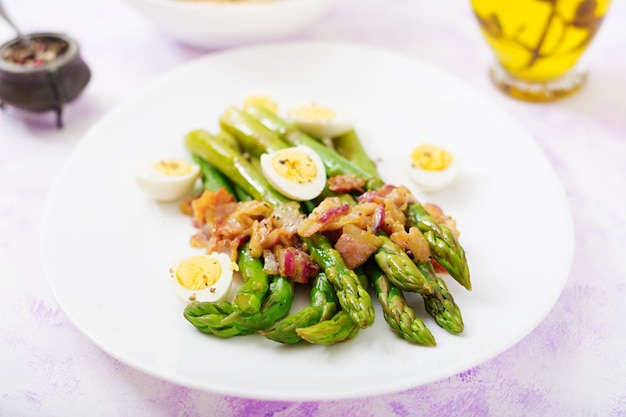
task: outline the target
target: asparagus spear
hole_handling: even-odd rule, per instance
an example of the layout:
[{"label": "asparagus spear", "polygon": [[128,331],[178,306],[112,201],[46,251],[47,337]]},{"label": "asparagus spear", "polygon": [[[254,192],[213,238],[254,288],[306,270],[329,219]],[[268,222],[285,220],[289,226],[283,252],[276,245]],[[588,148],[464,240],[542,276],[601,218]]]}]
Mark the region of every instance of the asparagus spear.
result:
[{"label": "asparagus spear", "polygon": [[216,191],[222,187],[233,196],[234,192],[227,178],[218,170],[197,154],[192,153],[192,159],[200,168],[202,176],[202,185],[204,190]]},{"label": "asparagus spear", "polygon": [[424,305],[427,312],[436,319],[439,326],[454,334],[462,333],[464,326],[461,313],[452,296],[449,292],[445,283],[441,277],[437,276],[430,262],[419,262],[417,265],[427,279],[432,282],[435,288],[434,296],[424,297]]},{"label": "asparagus spear", "polygon": [[324,272],[320,272],[314,279],[310,294],[312,303],[301,310],[285,317],[277,322],[270,329],[259,332],[271,340],[282,343],[289,344],[300,343],[303,339],[296,333],[297,329],[310,326],[328,319],[333,316],[337,308],[337,298],[331,283],[328,280]]},{"label": "asparagus spear", "polygon": [[406,291],[419,292],[423,298],[426,311],[435,318],[437,324],[451,333],[460,333],[463,329],[463,323],[460,310],[454,301],[452,296],[443,282],[435,273],[430,262],[422,262],[414,263],[405,252],[385,236],[380,236],[384,243],[374,257],[377,264],[385,273],[388,279],[402,290]]},{"label": "asparagus spear", "polygon": [[339,305],[338,299],[334,287],[324,272],[320,271],[314,281],[311,293],[312,306],[318,307],[322,307],[322,314],[320,320],[326,320],[332,317],[335,313]]},{"label": "asparagus spear", "polygon": [[296,333],[304,340],[310,343],[325,345],[348,341],[355,337],[360,328],[352,319],[350,315],[345,310],[341,310],[330,319],[308,327],[296,329]]},{"label": "asparagus spear", "polygon": [[[292,343],[303,340],[313,344],[331,345],[332,344],[348,341],[355,337],[358,332],[359,327],[345,310],[341,310],[335,314],[337,304],[336,302],[337,298],[332,285],[324,275],[324,280],[320,281],[323,287],[321,291],[312,291],[313,305],[305,308],[301,317],[299,313],[294,314],[293,323],[287,318],[283,319],[285,328],[276,335],[283,335],[286,330],[289,337]],[[313,313],[309,310],[320,304],[324,306],[324,311],[321,318],[316,321],[311,320],[311,322],[305,325],[306,318]],[[368,277],[359,267],[355,272],[361,284],[364,288],[368,288]],[[327,301],[331,298],[331,302]]]},{"label": "asparagus spear", "polygon": [[407,211],[407,217],[409,226],[416,226],[422,233],[429,244],[433,257],[447,270],[451,277],[467,289],[471,290],[470,274],[464,250],[448,227],[436,221],[424,208],[419,202],[409,204]]},{"label": "asparagus spear", "polygon": [[288,315],[277,322],[270,328],[265,331],[260,331],[259,333],[273,341],[285,344],[295,344],[301,342],[303,339],[296,333],[299,328],[311,326],[316,323],[319,323],[322,316],[322,309],[318,307],[310,305],[305,307],[301,310],[293,314]]},{"label": "asparagus spear", "polygon": [[415,292],[427,297],[435,292],[431,283],[417,267],[413,261],[409,256],[385,235],[378,235],[383,243],[374,255],[374,258],[379,267],[383,270],[389,280],[395,285],[406,291]]},{"label": "asparagus spear", "polygon": [[379,176],[375,162],[371,159],[364,149],[354,128],[346,133],[333,139],[334,149],[341,155],[371,175],[377,177]]},{"label": "asparagus spear", "polygon": [[390,282],[382,270],[374,262],[368,262],[366,266],[366,270],[373,284],[383,311],[384,318],[394,332],[409,342],[429,346],[435,346],[436,342],[431,332],[425,325],[421,318],[415,316],[414,310],[409,306],[401,290]]},{"label": "asparagus spear", "polygon": [[366,288],[365,289],[361,283],[359,278],[355,272],[347,267],[338,251],[333,248],[331,243],[321,234],[316,234],[310,237],[302,237],[303,242],[308,246],[312,258],[317,264],[321,266],[328,278],[335,288],[340,303],[343,308],[350,316],[353,321],[361,328],[365,328],[371,326],[374,320],[374,312],[370,296]]},{"label": "asparagus spear", "polygon": [[[199,155],[192,153],[192,158],[201,168],[203,174],[202,179],[204,190],[218,191],[220,185],[224,185],[227,191],[236,197],[238,201],[246,201],[252,199],[250,195],[240,187],[231,183],[221,172]],[[214,139],[221,142],[226,146],[230,147],[238,151],[240,150],[238,141],[229,133],[221,129],[214,137]],[[208,134],[208,132],[196,132],[199,134]]]},{"label": "asparagus spear", "polygon": [[[296,329],[297,335],[308,342],[316,344],[329,345],[336,343],[348,341],[355,337],[358,332],[359,327],[345,310],[341,310],[331,317],[326,316],[326,318],[318,323]],[[369,284],[368,277],[363,268],[359,267],[354,270],[355,274],[363,288],[368,288]]]},{"label": "asparagus spear", "polygon": [[232,303],[233,309],[236,311],[251,314],[256,313],[260,311],[263,300],[269,288],[269,277],[263,270],[263,263],[261,259],[252,257],[249,251],[249,241],[239,247],[238,254],[238,266],[244,282],[237,290]]},{"label": "asparagus spear", "polygon": [[267,329],[280,319],[286,315],[291,307],[294,295],[294,285],[289,279],[273,274],[271,281],[268,294],[260,311],[253,314],[247,314],[234,310],[231,304],[227,301],[209,302],[194,302],[187,305],[182,315],[201,332],[224,338],[249,334],[259,330]]},{"label": "asparagus spear", "polygon": [[275,322],[287,315],[291,307],[294,296],[294,284],[289,278],[278,275],[270,275],[269,291],[261,309],[258,313],[248,314],[235,311],[223,320],[221,324],[232,325],[242,329],[257,331],[267,329],[272,326]]},{"label": "asparagus spear", "polygon": [[227,146],[229,146],[236,150],[240,150],[239,142],[236,139],[232,134],[227,131],[223,129],[220,129],[215,135],[215,139],[222,142],[223,143]]},{"label": "asparagus spear", "polygon": [[244,111],[253,117],[269,130],[282,139],[284,138],[287,132],[293,128],[293,126],[285,120],[280,117],[272,110],[258,102],[251,102],[244,107]]},{"label": "asparagus spear", "polygon": [[226,301],[208,302],[203,302],[195,301],[186,306],[183,314],[185,318],[201,332],[224,338],[228,338],[236,336],[250,334],[253,330],[239,327],[232,324],[223,323],[224,319],[234,312],[230,303]]},{"label": "asparagus spear", "polygon": [[289,146],[256,119],[249,114],[230,105],[220,117],[220,125],[222,129],[232,134],[245,150],[257,157],[266,152],[272,152]]}]

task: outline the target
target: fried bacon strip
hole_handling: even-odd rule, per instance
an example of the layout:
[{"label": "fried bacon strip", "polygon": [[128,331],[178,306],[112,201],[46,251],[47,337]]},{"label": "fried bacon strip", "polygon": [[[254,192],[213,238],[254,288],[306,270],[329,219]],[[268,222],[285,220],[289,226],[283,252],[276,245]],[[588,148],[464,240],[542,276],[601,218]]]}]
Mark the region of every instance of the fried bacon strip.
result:
[{"label": "fried bacon strip", "polygon": [[358,175],[354,174],[345,174],[341,175],[338,175],[328,178],[327,182],[328,188],[332,191],[339,193],[349,193],[355,191],[359,193],[363,193],[365,184],[366,184],[366,179]]},{"label": "fried bacon strip", "polygon": [[[401,186],[386,185],[377,190],[365,192],[358,197],[356,205],[350,206],[342,202],[339,198],[329,197],[322,201],[304,221],[298,225],[298,234],[302,236],[310,236],[314,233],[341,230],[345,233],[347,225],[355,226],[371,236],[379,232],[383,232],[389,236],[391,240],[408,253],[416,261],[430,261],[431,255],[428,243],[417,228],[411,228],[407,230],[405,214],[408,204],[416,200],[408,188]],[[354,228],[351,234],[340,240],[342,245],[347,241],[355,242]],[[365,243],[361,249],[365,253],[371,253],[371,249]],[[355,258],[354,264],[361,264]],[[351,254],[353,250],[345,251]]]},{"label": "fried bacon strip", "polygon": [[254,223],[272,214],[272,208],[269,204],[253,200],[238,203],[225,189],[221,188],[217,192],[205,191],[198,199],[191,201],[193,225],[200,229],[191,239],[191,245],[195,247],[205,247],[208,253],[214,251],[228,253],[232,260],[236,260],[238,247],[249,238]]},{"label": "fried bacon strip", "polygon": [[[306,283],[319,272],[319,267],[302,247],[300,237],[309,237],[317,233],[324,233],[328,236],[333,236],[334,245],[350,269],[358,267],[373,255],[382,243],[376,234],[384,233],[415,261],[432,261],[429,244],[417,227],[407,227],[406,211],[408,205],[416,199],[407,187],[386,185],[377,190],[361,193],[354,204],[348,204],[337,197],[328,197],[321,201],[308,216],[301,215],[299,203],[291,202],[273,207],[267,203],[255,201],[238,202],[223,189],[216,192],[206,191],[197,198],[185,204],[184,209],[191,213],[193,223],[199,230],[192,238],[192,246],[203,247],[209,252],[216,251],[228,253],[234,261],[237,255],[237,247],[249,240],[252,257],[263,257],[266,272],[289,277],[295,282]],[[458,236],[455,220],[446,214],[436,205],[427,203],[423,206],[437,221],[446,225]],[[348,176],[343,176],[337,182],[353,190],[361,187]]]},{"label": "fried bacon strip", "polygon": [[378,247],[382,245],[381,239],[369,231],[366,231],[353,224],[346,224],[343,228],[340,236],[335,244],[335,248],[340,254],[344,260],[348,268],[353,269],[365,263],[369,257],[375,253]]}]

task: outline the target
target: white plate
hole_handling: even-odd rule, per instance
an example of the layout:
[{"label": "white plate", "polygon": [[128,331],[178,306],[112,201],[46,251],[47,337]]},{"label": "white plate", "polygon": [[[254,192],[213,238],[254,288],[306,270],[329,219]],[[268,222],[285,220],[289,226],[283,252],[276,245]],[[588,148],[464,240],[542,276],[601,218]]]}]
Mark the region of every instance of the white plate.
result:
[{"label": "white plate", "polygon": [[[179,68],[101,120],[82,141],[57,179],[46,208],[41,248],[47,276],[59,303],[79,329],[111,356],[154,376],[187,386],[236,396],[284,400],[321,400],[373,395],[405,389],[446,377],[478,365],[513,345],[535,328],[553,306],[567,279],[573,253],[573,229],[569,206],[554,171],[531,137],[515,121],[458,81],[410,58],[363,46],[332,43],[288,43],[241,49],[207,56]],[[438,328],[429,316],[423,317],[439,343],[434,349],[412,345],[391,334],[377,306],[377,322],[348,343],[327,347],[307,345],[284,346],[255,335],[224,340],[201,334],[182,317],[183,306],[165,285],[171,260],[193,252],[187,242],[195,230],[174,204],[157,204],[147,198],[133,182],[134,163],[148,155],[187,156],[182,139],[193,128],[215,131],[219,115],[230,104],[239,105],[247,95],[261,93],[275,97],[284,108],[314,100],[348,110],[357,117],[357,128],[370,154],[379,160],[381,173],[388,182],[409,185],[407,156],[413,146],[422,141],[435,142],[464,154],[463,176],[446,191],[418,197],[439,204],[458,221],[472,274],[473,289],[470,293],[449,279],[449,286],[464,314],[465,333],[455,337]]]}]

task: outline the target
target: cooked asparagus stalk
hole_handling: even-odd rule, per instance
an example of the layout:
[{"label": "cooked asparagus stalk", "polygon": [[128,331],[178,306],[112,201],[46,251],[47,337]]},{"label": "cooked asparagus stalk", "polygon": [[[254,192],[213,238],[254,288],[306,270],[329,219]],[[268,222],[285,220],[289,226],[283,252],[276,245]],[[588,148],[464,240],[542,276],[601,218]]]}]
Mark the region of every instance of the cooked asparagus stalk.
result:
[{"label": "cooked asparagus stalk", "polygon": [[403,250],[396,245],[388,238],[384,236],[380,236],[384,243],[374,257],[377,264],[385,273],[389,280],[403,291],[419,292],[423,298],[426,311],[435,318],[437,324],[451,333],[460,333],[463,329],[463,323],[460,310],[454,301],[452,296],[441,279],[435,275],[430,262],[422,262],[414,263]]},{"label": "cooked asparagus stalk", "polygon": [[351,130],[346,133],[333,139],[333,145],[335,150],[341,155],[371,175],[376,177],[379,176],[375,162],[368,155],[362,145],[357,134],[354,130]]},{"label": "cooked asparagus stalk", "polygon": [[375,261],[391,282],[405,291],[415,292],[425,296],[433,295],[434,291],[432,284],[417,267],[411,258],[385,235],[378,235],[383,243],[377,250],[374,256]]},{"label": "cooked asparagus stalk", "polygon": [[251,154],[258,157],[263,153],[275,151],[289,146],[257,120],[249,114],[230,105],[220,117],[220,125],[223,130],[233,135],[242,148]]},{"label": "cooked asparagus stalk", "polygon": [[289,279],[273,274],[271,281],[268,294],[260,311],[253,314],[247,314],[234,310],[231,304],[226,301],[210,302],[194,302],[187,305],[183,313],[185,318],[201,332],[224,338],[249,334],[256,331],[266,329],[286,315],[291,307],[294,295],[294,285]]},{"label": "cooked asparagus stalk", "polygon": [[261,259],[252,257],[249,251],[249,241],[239,247],[238,254],[238,262],[239,270],[244,281],[242,285],[238,287],[232,303],[233,309],[236,311],[249,314],[257,313],[261,308],[264,299],[269,288],[269,277],[263,270],[263,263]]},{"label": "cooked asparagus stalk", "polygon": [[308,327],[296,329],[296,333],[303,339],[313,344],[328,345],[340,342],[348,341],[355,337],[360,328],[352,319],[350,315],[345,310],[341,310],[330,319]]},{"label": "cooked asparagus stalk", "polygon": [[299,311],[289,315],[278,321],[269,330],[259,332],[271,340],[282,343],[289,344],[299,343],[303,340],[297,333],[297,329],[311,326],[325,320],[329,319],[334,315],[337,308],[338,301],[332,285],[328,280],[324,272],[320,272],[314,279],[310,293],[311,299],[311,305],[305,307]]},{"label": "cooked asparagus stalk", "polygon": [[434,337],[421,318],[415,316],[415,312],[408,304],[401,290],[390,282],[384,272],[373,262],[366,263],[366,271],[373,284],[383,311],[384,318],[394,332],[409,342],[429,346],[435,346],[436,342]]},{"label": "cooked asparagus stalk", "polygon": [[192,154],[192,159],[200,168],[202,184],[204,190],[216,191],[222,187],[223,187],[232,195],[234,195],[234,191],[226,177],[218,170],[210,164],[203,158],[196,154]]},{"label": "cooked asparagus stalk", "polygon": [[422,233],[429,244],[430,249],[434,259],[446,269],[450,276],[467,289],[471,290],[470,274],[466,258],[465,251],[449,228],[442,224],[437,222],[424,208],[419,202],[409,204],[407,211],[407,218],[409,226],[416,226]]},{"label": "cooked asparagus stalk", "polygon": [[333,248],[331,243],[321,234],[316,234],[310,237],[303,237],[302,240],[308,247],[312,258],[323,270],[335,289],[340,303],[343,308],[360,328],[365,328],[371,326],[374,320],[374,312],[370,296],[366,288],[363,287],[357,274],[346,266],[340,254]]},{"label": "cooked asparagus stalk", "polygon": [[435,318],[439,326],[454,334],[462,333],[464,325],[459,307],[456,304],[443,279],[436,275],[430,262],[419,262],[417,265],[427,279],[433,284],[435,291],[433,295],[428,297],[424,297],[424,303],[426,311]]},{"label": "cooked asparagus stalk", "polygon": [[269,291],[261,309],[258,313],[248,314],[235,311],[223,320],[222,323],[227,325],[231,324],[239,328],[256,331],[267,329],[273,325],[274,323],[287,315],[291,307],[293,301],[295,288],[293,283],[289,278],[278,275],[270,275]]},{"label": "cooked asparagus stalk", "polygon": [[[305,328],[300,328],[295,331],[302,339],[310,343],[328,345],[336,343],[348,341],[355,337],[360,328],[345,310],[341,310],[331,317],[326,316],[324,320]],[[354,270],[355,274],[363,288],[369,288],[369,283],[368,277],[363,268],[359,267]]]},{"label": "cooked asparagus stalk", "polygon": [[301,342],[303,339],[296,333],[299,328],[307,327],[320,322],[322,315],[322,309],[319,307],[310,305],[297,312],[289,315],[278,321],[270,328],[264,331],[258,332],[273,341],[285,344],[295,344]]},{"label": "cooked asparagus stalk", "polygon": [[189,304],[185,307],[184,313],[184,317],[200,331],[204,333],[211,334],[219,337],[226,338],[253,333],[253,330],[239,327],[230,323],[223,323],[224,319],[234,312],[230,303],[226,301],[208,302],[200,302],[196,301]]}]

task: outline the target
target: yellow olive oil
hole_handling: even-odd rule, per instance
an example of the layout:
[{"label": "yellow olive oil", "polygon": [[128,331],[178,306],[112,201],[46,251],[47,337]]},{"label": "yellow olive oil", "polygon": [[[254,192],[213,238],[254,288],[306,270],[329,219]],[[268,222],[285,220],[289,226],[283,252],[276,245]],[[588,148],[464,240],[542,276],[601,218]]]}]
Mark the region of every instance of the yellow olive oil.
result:
[{"label": "yellow olive oil", "polygon": [[557,79],[573,68],[596,34],[608,9],[610,0],[470,0],[481,29],[499,64],[512,78],[528,82],[545,82]]}]

